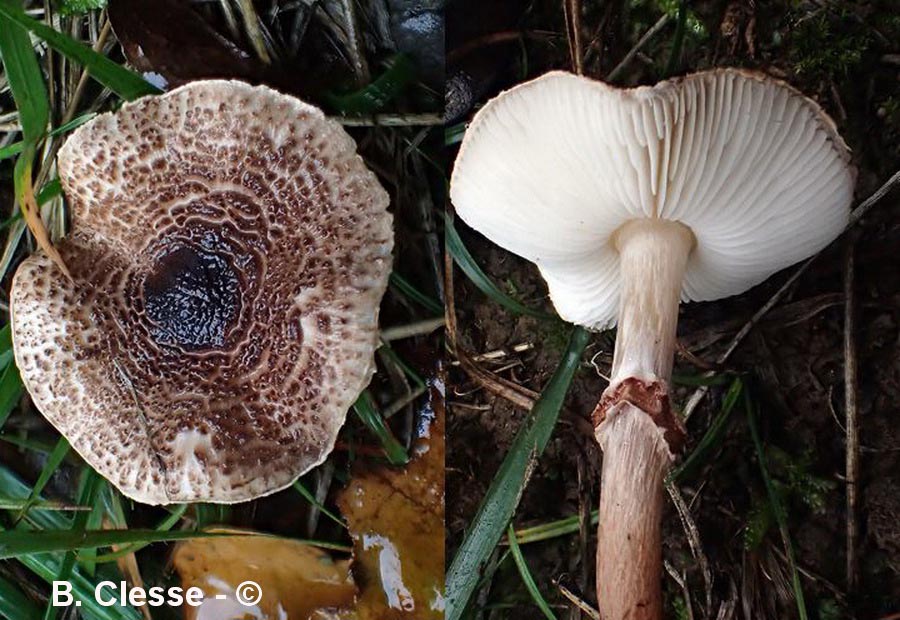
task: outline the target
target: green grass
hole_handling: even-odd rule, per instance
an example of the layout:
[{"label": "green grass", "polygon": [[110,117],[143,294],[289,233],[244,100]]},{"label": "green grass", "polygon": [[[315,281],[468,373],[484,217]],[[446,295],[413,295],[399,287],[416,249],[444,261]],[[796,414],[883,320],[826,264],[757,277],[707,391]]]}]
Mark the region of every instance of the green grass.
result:
[{"label": "green grass", "polygon": [[462,617],[478,584],[488,559],[498,544],[514,513],[537,461],[553,433],[558,416],[570,384],[579,365],[589,338],[589,333],[580,327],[572,331],[567,349],[559,365],[522,425],[481,503],[451,564],[446,577],[446,616],[448,620],[457,620]]},{"label": "green grass", "polygon": [[734,377],[723,399],[720,410],[708,428],[704,435],[691,452],[682,462],[669,473],[667,482],[682,482],[689,476],[695,473],[707,460],[713,451],[721,446],[731,418],[732,413],[743,395],[744,387],[743,382],[740,377]]},{"label": "green grass", "polygon": [[[572,515],[572,516],[537,525],[524,528],[515,531],[516,542],[521,545],[545,541],[560,537],[565,536],[578,532],[580,527],[580,515]],[[590,512],[590,524],[596,526],[598,522],[598,509]],[[510,544],[509,537],[503,538],[502,544]]]},{"label": "green grass", "polygon": [[445,238],[447,249],[454,261],[473,284],[493,301],[513,313],[548,320],[559,319],[556,316],[528,307],[502,291],[481,268],[466,247],[455,228],[452,218],[448,216],[444,218],[445,230]]},{"label": "green grass", "polygon": [[800,620],[808,620],[805,600],[796,563],[794,551],[788,527],[787,514],[769,471],[766,454],[757,424],[758,414],[758,405],[748,389],[743,391],[745,413],[756,453],[757,461],[761,476],[764,482],[769,502],[784,545],[791,573],[793,591],[798,613]]},{"label": "green grass", "polygon": [[408,453],[401,443],[395,437],[386,423],[384,418],[377,409],[374,399],[370,392],[366,389],[353,406],[353,411],[378,440],[389,462],[394,465],[405,465],[409,460]]},{"label": "green grass", "polygon": [[517,542],[514,529],[511,523],[508,528],[508,533],[507,538],[512,556],[519,571],[520,576],[525,586],[532,598],[535,604],[543,614],[547,620],[556,620],[556,616],[541,593],[531,574],[524,557]]},{"label": "green grass", "polygon": [[386,67],[379,77],[364,87],[354,92],[342,94],[330,94],[325,97],[326,103],[332,108],[345,115],[369,115],[382,111],[403,92],[413,80],[415,75],[415,66],[405,55],[399,54],[386,62]]},{"label": "green grass", "polygon": [[124,100],[129,101],[145,95],[157,94],[159,90],[135,73],[119,65],[102,55],[95,52],[88,46],[30,17],[12,0],[0,0],[0,15],[3,19],[4,30],[24,34],[28,31],[45,42],[48,46],[62,54],[73,62],[85,68],[94,79],[111,90]]}]

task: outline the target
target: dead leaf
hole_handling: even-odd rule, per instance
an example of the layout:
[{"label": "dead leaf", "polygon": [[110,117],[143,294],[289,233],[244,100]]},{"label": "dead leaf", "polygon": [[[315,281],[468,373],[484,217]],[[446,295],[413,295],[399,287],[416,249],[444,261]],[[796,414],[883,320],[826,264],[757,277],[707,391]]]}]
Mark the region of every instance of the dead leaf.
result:
[{"label": "dead leaf", "polygon": [[359,466],[348,486],[340,494],[337,503],[346,519],[354,542],[353,572],[361,586],[357,611],[360,620],[389,620],[398,619],[435,620],[443,618],[444,544],[444,416],[441,393],[432,385],[431,392],[431,410],[423,417],[428,423],[422,425],[413,449],[414,459],[404,468]]},{"label": "dead leaf", "polygon": [[[205,592],[203,604],[196,608],[185,606],[185,620],[323,620],[330,619],[352,620],[356,617],[352,612],[356,588],[349,570],[349,560],[335,562],[327,552],[296,541],[258,536],[229,536],[231,537],[194,539],[178,545],[173,555],[173,562],[185,589],[196,586]],[[256,581],[263,596],[255,605],[245,606],[238,602],[234,590],[247,580]]]},{"label": "dead leaf", "polygon": [[[28,227],[39,246],[45,253],[57,266],[68,279],[72,282],[72,277],[57,249],[53,246],[40,214],[40,209],[34,196],[32,176],[31,154],[27,152],[16,162],[16,174],[21,180],[16,189],[18,204]],[[23,168],[19,169],[20,164]]]},{"label": "dead leaf", "polygon": [[110,0],[108,10],[113,29],[130,63],[137,69],[149,77],[162,78],[164,88],[175,87],[200,78],[237,78],[253,82],[269,82],[271,78],[265,65],[214,28],[187,3],[179,0]]}]

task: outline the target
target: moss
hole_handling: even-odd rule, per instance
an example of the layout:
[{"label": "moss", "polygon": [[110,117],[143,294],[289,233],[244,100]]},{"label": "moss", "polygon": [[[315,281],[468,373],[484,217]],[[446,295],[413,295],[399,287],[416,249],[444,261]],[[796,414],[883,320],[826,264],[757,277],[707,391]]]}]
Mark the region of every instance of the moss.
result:
[{"label": "moss", "polygon": [[[827,503],[827,494],[836,487],[835,482],[813,475],[810,471],[813,459],[812,453],[808,451],[800,455],[793,455],[775,446],[769,445],[766,450],[773,484],[780,503],[791,513],[790,506],[803,506],[814,513],[823,514]],[[766,496],[761,495],[753,498],[744,529],[744,545],[747,550],[753,550],[758,548],[771,528],[775,525],[773,508]]]},{"label": "moss", "polygon": [[677,620],[687,620],[692,617],[691,613],[689,612],[687,604],[683,597],[674,597],[672,604],[673,610],[673,617]]},{"label": "moss", "polygon": [[[630,4],[632,9],[642,9],[650,5],[656,10],[667,14],[674,20],[677,16],[681,0],[633,0]],[[695,11],[688,9],[686,21],[686,26],[687,32],[698,38],[704,38],[708,35],[708,31],[706,27],[698,17]]]},{"label": "moss", "polygon": [[854,69],[860,64],[873,42],[872,36],[866,31],[866,26],[847,9],[837,9],[833,7],[828,7],[810,15],[798,16],[791,32],[792,44],[789,57],[795,72],[806,77],[822,80],[840,80],[849,76]]},{"label": "moss", "polygon": [[879,105],[877,111],[878,116],[883,119],[886,124],[900,130],[900,96],[892,96],[883,100]]},{"label": "moss", "polygon": [[88,12],[89,10],[106,8],[107,0],[61,0],[60,5],[61,12],[66,15],[79,15]]}]

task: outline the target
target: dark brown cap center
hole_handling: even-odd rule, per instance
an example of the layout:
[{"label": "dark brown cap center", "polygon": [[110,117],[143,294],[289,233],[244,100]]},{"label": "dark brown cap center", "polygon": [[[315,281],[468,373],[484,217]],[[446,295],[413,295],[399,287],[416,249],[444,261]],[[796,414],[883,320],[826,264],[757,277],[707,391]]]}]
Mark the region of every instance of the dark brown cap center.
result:
[{"label": "dark brown cap center", "polygon": [[159,258],[144,280],[143,293],[147,316],[152,324],[151,333],[154,340],[161,345],[176,345],[191,351],[222,347],[231,328],[240,316],[241,290],[240,280],[228,258],[206,248],[179,245]]}]

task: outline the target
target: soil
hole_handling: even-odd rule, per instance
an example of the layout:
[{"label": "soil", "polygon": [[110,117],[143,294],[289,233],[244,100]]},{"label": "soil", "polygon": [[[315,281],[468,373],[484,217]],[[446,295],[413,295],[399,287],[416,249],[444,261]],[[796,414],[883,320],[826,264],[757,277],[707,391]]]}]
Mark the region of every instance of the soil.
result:
[{"label": "soil", "polygon": [[[810,618],[881,618],[900,611],[900,435],[896,423],[900,381],[900,282],[895,251],[900,245],[898,190],[879,203],[862,222],[823,253],[718,371],[743,375],[760,410],[759,419],[768,465],[785,506]],[[831,114],[853,151],[858,173],[857,199],[866,198],[900,166],[900,68],[897,64],[900,19],[890,2],[693,2],[678,75],[711,66],[747,66],[781,77],[816,99]],[[713,602],[735,600],[737,618],[797,618],[783,544],[767,508],[766,493],[743,409],[732,414],[725,438],[680,485],[711,568]],[[511,84],[555,68],[570,69],[561,2],[538,0],[528,4],[500,2],[501,8],[469,7],[468,27],[454,31],[453,4],[449,18],[450,75],[460,67],[482,76],[470,94],[479,104]],[[569,393],[557,430],[530,482],[514,519],[517,527],[554,521],[597,506],[600,456],[588,419],[605,385],[615,334],[594,335]],[[526,413],[484,390],[455,365],[450,372],[447,480],[448,559],[452,555]],[[564,351],[567,325],[514,315],[492,302],[457,270],[455,282],[459,345],[474,355],[500,350],[510,353],[483,365],[503,377],[539,392]],[[860,586],[850,593],[845,583],[844,314],[843,278],[846,251],[851,244],[855,258],[859,416],[861,441],[859,530]],[[794,269],[788,269],[740,296],[719,302],[682,305],[678,340],[693,358],[677,358],[675,375],[699,376],[724,351],[734,334],[779,288]],[[672,2],[585,2],[581,12],[586,53],[585,74],[605,76]],[[566,605],[555,584],[559,581],[594,606],[594,531],[524,546],[525,557],[539,587],[563,619],[584,617]],[[498,248],[457,220],[456,227],[479,264],[503,290],[529,305],[553,313],[542,278],[531,264]],[[485,618],[540,618],[512,563],[506,562],[478,597]],[[664,556],[690,589],[694,617],[703,617],[704,579],[673,505],[664,518]],[[675,28],[670,24],[620,73],[617,84],[648,84],[664,77]],[[688,422],[688,453],[695,447],[722,405],[727,385],[713,387]],[[671,617],[683,617],[684,594],[673,578],[666,578],[665,589]],[[522,42],[490,44],[506,31],[531,33]],[[672,401],[681,408],[694,387],[678,386]],[[706,34],[692,32],[690,23],[700,24]],[[512,348],[523,343],[530,348],[517,354]]]}]

